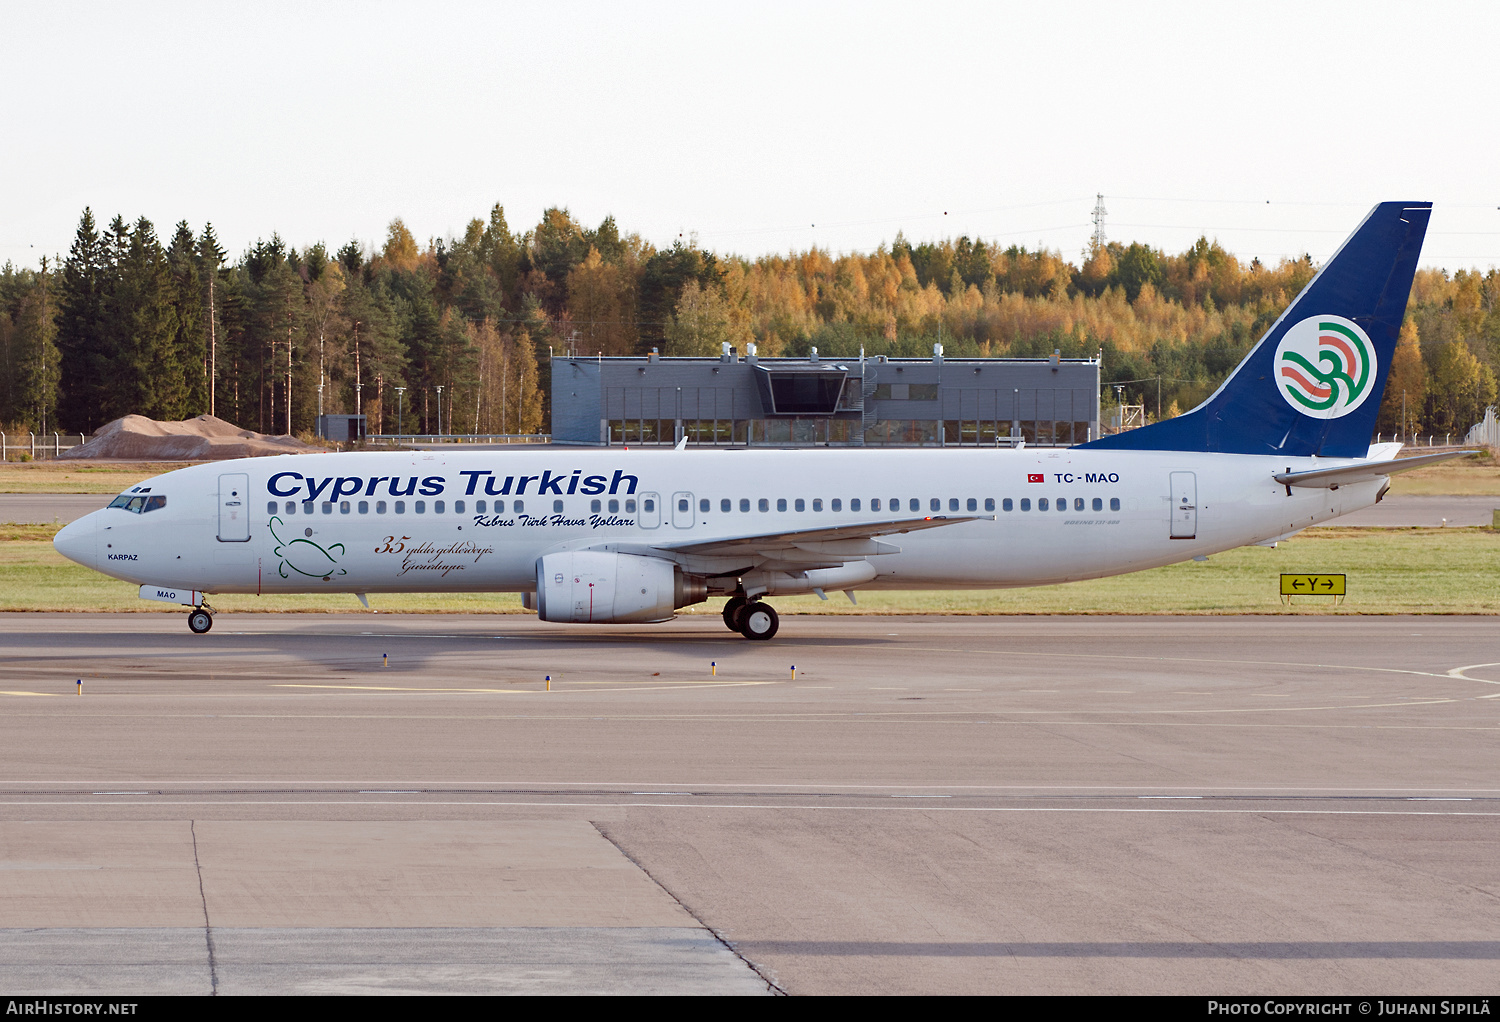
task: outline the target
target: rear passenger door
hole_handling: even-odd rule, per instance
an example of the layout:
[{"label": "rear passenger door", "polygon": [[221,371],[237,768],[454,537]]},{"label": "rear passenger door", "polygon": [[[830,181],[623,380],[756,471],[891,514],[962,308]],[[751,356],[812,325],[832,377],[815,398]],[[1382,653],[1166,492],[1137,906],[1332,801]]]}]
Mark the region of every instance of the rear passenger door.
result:
[{"label": "rear passenger door", "polygon": [[1172,515],[1170,539],[1192,539],[1196,538],[1197,510],[1196,479],[1194,472],[1170,472],[1171,508]]}]

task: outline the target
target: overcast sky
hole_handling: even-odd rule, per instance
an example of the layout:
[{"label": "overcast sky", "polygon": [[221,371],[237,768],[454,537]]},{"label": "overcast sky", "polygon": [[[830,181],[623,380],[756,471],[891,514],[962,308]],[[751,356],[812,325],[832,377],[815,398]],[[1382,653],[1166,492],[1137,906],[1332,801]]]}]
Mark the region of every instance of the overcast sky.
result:
[{"label": "overcast sky", "polygon": [[748,5],[619,3],[0,3],[0,259],[34,266],[42,254],[66,253],[81,210],[153,219],[163,236],[182,218],[197,231],[210,220],[232,256],[275,231],[292,244],[378,242],[396,215],[421,239],[455,234],[500,201],[514,230],[530,228],[548,205],[564,205],[589,226],[608,215],[660,247],[695,233],[704,248],[750,255],[817,246],[866,251],[904,231],[911,241],[960,235],[1057,249],[1074,260],[1087,242],[1095,193],[1104,193],[1109,237],[1179,251],[1203,232],[1243,257],[1328,256],[1376,200],[1407,199],[1437,202],[1423,263],[1451,268],[1500,265],[1500,4],[1138,3],[753,3]]}]

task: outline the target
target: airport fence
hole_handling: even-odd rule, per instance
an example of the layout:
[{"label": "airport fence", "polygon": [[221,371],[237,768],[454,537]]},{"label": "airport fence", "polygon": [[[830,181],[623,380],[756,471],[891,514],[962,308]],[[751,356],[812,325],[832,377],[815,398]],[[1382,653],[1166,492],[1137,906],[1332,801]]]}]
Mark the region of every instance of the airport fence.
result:
[{"label": "airport fence", "polygon": [[500,445],[509,444],[546,444],[551,442],[551,434],[368,434],[360,439],[364,444],[396,447],[420,445],[425,446]]},{"label": "airport fence", "polygon": [[77,435],[77,443],[73,443],[74,434],[46,433],[40,434],[28,432],[23,440],[19,433],[9,434],[0,431],[0,462],[15,460],[46,460],[58,457],[62,453],[86,442],[85,435]]}]

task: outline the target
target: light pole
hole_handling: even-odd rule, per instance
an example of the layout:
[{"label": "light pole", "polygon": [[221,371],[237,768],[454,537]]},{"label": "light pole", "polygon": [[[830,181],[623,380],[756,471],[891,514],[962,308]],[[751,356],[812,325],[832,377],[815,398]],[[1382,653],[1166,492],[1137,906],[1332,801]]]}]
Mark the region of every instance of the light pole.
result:
[{"label": "light pole", "polygon": [[402,434],[403,430],[404,395],[405,387],[396,387],[394,388],[398,395],[398,437]]},{"label": "light pole", "polygon": [[443,385],[436,385],[437,401],[437,424],[438,428],[437,433],[440,437],[443,433],[443,426],[441,401]]}]

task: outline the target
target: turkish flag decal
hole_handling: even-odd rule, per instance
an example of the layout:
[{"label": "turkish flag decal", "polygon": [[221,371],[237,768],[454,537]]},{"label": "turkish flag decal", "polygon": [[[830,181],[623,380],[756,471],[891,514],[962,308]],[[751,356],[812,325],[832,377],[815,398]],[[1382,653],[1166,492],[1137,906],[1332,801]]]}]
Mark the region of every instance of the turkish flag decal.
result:
[{"label": "turkish flag decal", "polygon": [[1030,473],[1028,476],[1028,483],[1041,483],[1045,482],[1044,474]]}]

